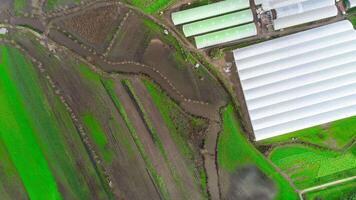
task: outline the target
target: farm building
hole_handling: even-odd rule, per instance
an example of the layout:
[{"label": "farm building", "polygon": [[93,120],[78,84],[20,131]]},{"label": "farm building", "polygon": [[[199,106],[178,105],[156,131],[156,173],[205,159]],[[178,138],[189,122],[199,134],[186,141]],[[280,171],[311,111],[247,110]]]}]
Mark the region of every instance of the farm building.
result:
[{"label": "farm building", "polygon": [[278,18],[273,21],[273,25],[275,30],[278,30],[294,26],[324,19],[337,16],[338,12],[338,9],[335,4],[330,6],[324,7],[317,9],[308,11],[293,15],[285,16],[287,17],[282,17]]},{"label": "farm building", "polygon": [[240,49],[234,50],[234,56],[248,111],[256,140],[260,140],[288,133],[356,115],[356,32],[349,21],[344,20],[335,23],[272,40]]},{"label": "farm building", "polygon": [[250,6],[249,0],[224,0],[226,1],[222,1],[215,3],[209,4],[207,5],[189,9],[172,13],[172,20],[174,24],[174,25],[178,25],[187,23],[216,16],[240,10],[249,8]]}]

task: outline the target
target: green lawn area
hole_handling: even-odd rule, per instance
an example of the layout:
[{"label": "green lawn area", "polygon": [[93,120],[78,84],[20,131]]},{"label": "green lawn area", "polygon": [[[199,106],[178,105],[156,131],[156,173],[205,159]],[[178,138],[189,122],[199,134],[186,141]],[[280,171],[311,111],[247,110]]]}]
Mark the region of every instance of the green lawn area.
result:
[{"label": "green lawn area", "polygon": [[269,156],[271,160],[291,177],[298,188],[302,189],[318,185],[343,178],[346,178],[355,174],[356,174],[356,159],[355,150],[356,146],[353,147],[352,150],[342,153],[324,149],[319,149],[314,147],[298,144],[289,144],[291,145],[286,145],[275,147]]},{"label": "green lawn area", "polygon": [[156,13],[162,10],[172,3],[173,3],[177,0],[126,0],[130,3],[135,6],[139,8],[143,11],[151,14]]},{"label": "green lawn area", "polygon": [[354,200],[356,197],[356,190],[355,192],[356,184],[356,180],[354,180],[345,183],[329,187],[325,189],[307,193],[305,196],[307,200]]},{"label": "green lawn area", "polygon": [[286,142],[292,140],[292,138],[297,139],[297,141],[300,141],[325,147],[336,149],[342,149],[349,143],[356,138],[356,117],[349,117],[351,118],[342,119],[331,123],[323,127],[321,126],[317,126],[310,128],[294,132],[289,134],[283,135],[265,140],[258,142],[260,144],[273,144]]},{"label": "green lawn area", "polygon": [[0,98],[0,126],[1,128],[0,137],[4,144],[20,176],[28,194],[31,199],[61,199],[61,195],[59,194],[56,182],[40,146],[37,141],[36,136],[37,131],[34,123],[36,123],[36,117],[35,113],[31,113],[26,109],[25,96],[21,92],[21,87],[25,87],[19,84],[20,80],[14,80],[13,68],[21,67],[29,72],[27,81],[31,83],[34,72],[29,70],[31,70],[32,66],[18,50],[4,46],[0,46],[1,56],[1,61],[0,65],[1,69],[0,78],[0,89],[1,93]]},{"label": "green lawn area", "polygon": [[277,194],[276,199],[285,200],[298,199],[298,196],[290,185],[282,175],[278,173],[259,151],[251,144],[248,141],[243,134],[239,123],[235,115],[235,110],[231,104],[224,109],[222,113],[223,121],[223,129],[219,136],[218,147],[218,163],[221,168],[229,172],[233,173],[236,169],[246,165],[255,165],[264,173],[273,180],[276,186],[277,190]]}]

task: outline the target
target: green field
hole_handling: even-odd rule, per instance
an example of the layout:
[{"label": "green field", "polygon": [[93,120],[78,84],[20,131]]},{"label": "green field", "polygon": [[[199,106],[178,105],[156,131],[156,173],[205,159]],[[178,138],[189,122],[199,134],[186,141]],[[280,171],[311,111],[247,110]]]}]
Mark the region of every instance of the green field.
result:
[{"label": "green field", "polygon": [[298,199],[298,196],[290,185],[281,174],[278,173],[264,157],[264,156],[255,149],[247,140],[243,134],[239,123],[235,115],[234,107],[230,104],[224,109],[222,114],[223,118],[223,129],[220,135],[218,145],[218,163],[220,167],[229,172],[232,173],[238,168],[244,166],[251,165],[255,165],[263,172],[269,177],[273,180],[276,185],[278,192],[276,198],[281,200],[290,199]]},{"label": "green field", "polygon": [[356,199],[356,190],[355,192],[356,184],[356,180],[352,181],[350,181],[345,183],[329,187],[325,189],[307,193],[305,196],[307,200],[352,200]]},{"label": "green field", "polygon": [[326,126],[317,126],[288,134],[272,138],[265,140],[259,142],[259,144],[265,144],[263,145],[281,143],[294,140],[295,141],[299,141],[316,145],[329,148],[341,150],[342,149],[353,140],[356,140],[356,117],[352,117],[340,120],[331,123]]},{"label": "green field", "polygon": [[177,0],[126,0],[130,3],[135,6],[139,8],[143,11],[151,14],[156,13],[162,10],[168,6],[169,5],[175,2]]},{"label": "green field", "polygon": [[346,178],[356,173],[356,155],[351,150],[344,153],[340,153],[324,149],[319,149],[314,147],[297,144],[292,144],[290,145],[280,146],[273,149],[269,156],[272,161],[292,178],[297,187],[302,189],[318,185],[343,178]]},{"label": "green field", "polygon": [[[0,66],[2,69],[0,80],[1,95],[0,96],[0,128],[1,126],[0,137],[28,195],[32,199],[62,199],[62,195],[59,192],[58,185],[61,185],[61,190],[66,191],[66,198],[88,198],[91,192],[84,177],[90,176],[92,184],[98,187],[98,194],[103,198],[107,198],[98,177],[83,146],[69,115],[64,106],[54,94],[50,87],[40,80],[34,67],[22,53],[16,49],[5,46],[1,46],[1,55],[2,57]],[[81,161],[87,168],[78,170],[76,155],[81,154]],[[76,145],[74,147],[69,147],[69,142]]]}]

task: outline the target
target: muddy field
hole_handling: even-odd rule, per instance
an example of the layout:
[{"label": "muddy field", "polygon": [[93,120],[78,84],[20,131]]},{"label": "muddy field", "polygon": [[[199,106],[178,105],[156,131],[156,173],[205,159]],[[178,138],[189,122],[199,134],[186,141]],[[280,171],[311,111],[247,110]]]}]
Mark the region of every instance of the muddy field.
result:
[{"label": "muddy field", "polygon": [[107,5],[109,6],[97,7],[93,7],[78,13],[72,14],[61,19],[57,21],[54,25],[60,27],[61,29],[66,31],[65,34],[71,34],[81,42],[95,49],[100,52],[103,52],[110,42],[119,28],[120,28],[120,24],[124,21],[129,10],[126,8],[116,5]]}]

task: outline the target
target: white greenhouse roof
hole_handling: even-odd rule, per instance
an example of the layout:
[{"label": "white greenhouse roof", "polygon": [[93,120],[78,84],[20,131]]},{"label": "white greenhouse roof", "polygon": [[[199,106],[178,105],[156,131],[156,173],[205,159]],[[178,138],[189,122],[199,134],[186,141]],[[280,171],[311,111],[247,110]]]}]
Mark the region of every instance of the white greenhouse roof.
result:
[{"label": "white greenhouse roof", "polygon": [[302,14],[291,15],[286,17],[278,18],[273,21],[274,29],[277,30],[294,26],[324,19],[332,17],[337,16],[338,12],[338,9],[335,4],[331,6],[329,6],[309,11],[301,13]]},{"label": "white greenhouse roof", "polygon": [[350,4],[350,6],[349,4],[350,8],[356,7],[356,0],[348,0]]},{"label": "white greenhouse roof", "polygon": [[345,20],[324,26],[240,49],[234,50],[234,56],[252,126],[254,131],[256,140],[260,140],[288,133],[356,115],[356,32],[349,21]]},{"label": "white greenhouse roof", "polygon": [[255,23],[250,23],[248,24],[247,24],[223,30],[205,34],[194,37],[197,48],[199,49],[216,45],[234,41],[237,40],[257,35],[257,29]]},{"label": "white greenhouse roof", "polygon": [[308,1],[306,0],[261,0],[262,2],[262,6],[264,10],[268,10],[275,9],[281,7],[287,6],[293,4],[295,4],[301,2]]},{"label": "white greenhouse roof", "polygon": [[174,24],[175,25],[183,24],[208,18],[215,16],[221,15],[227,13],[244,9],[249,8],[250,6],[249,0],[225,0],[223,1],[219,1],[219,2],[193,8],[172,13],[171,17]]},{"label": "white greenhouse roof", "polygon": [[277,16],[277,18],[279,18],[297,14],[313,10],[329,6],[335,5],[335,0],[310,0],[302,2],[301,2],[278,8],[275,9]]}]

